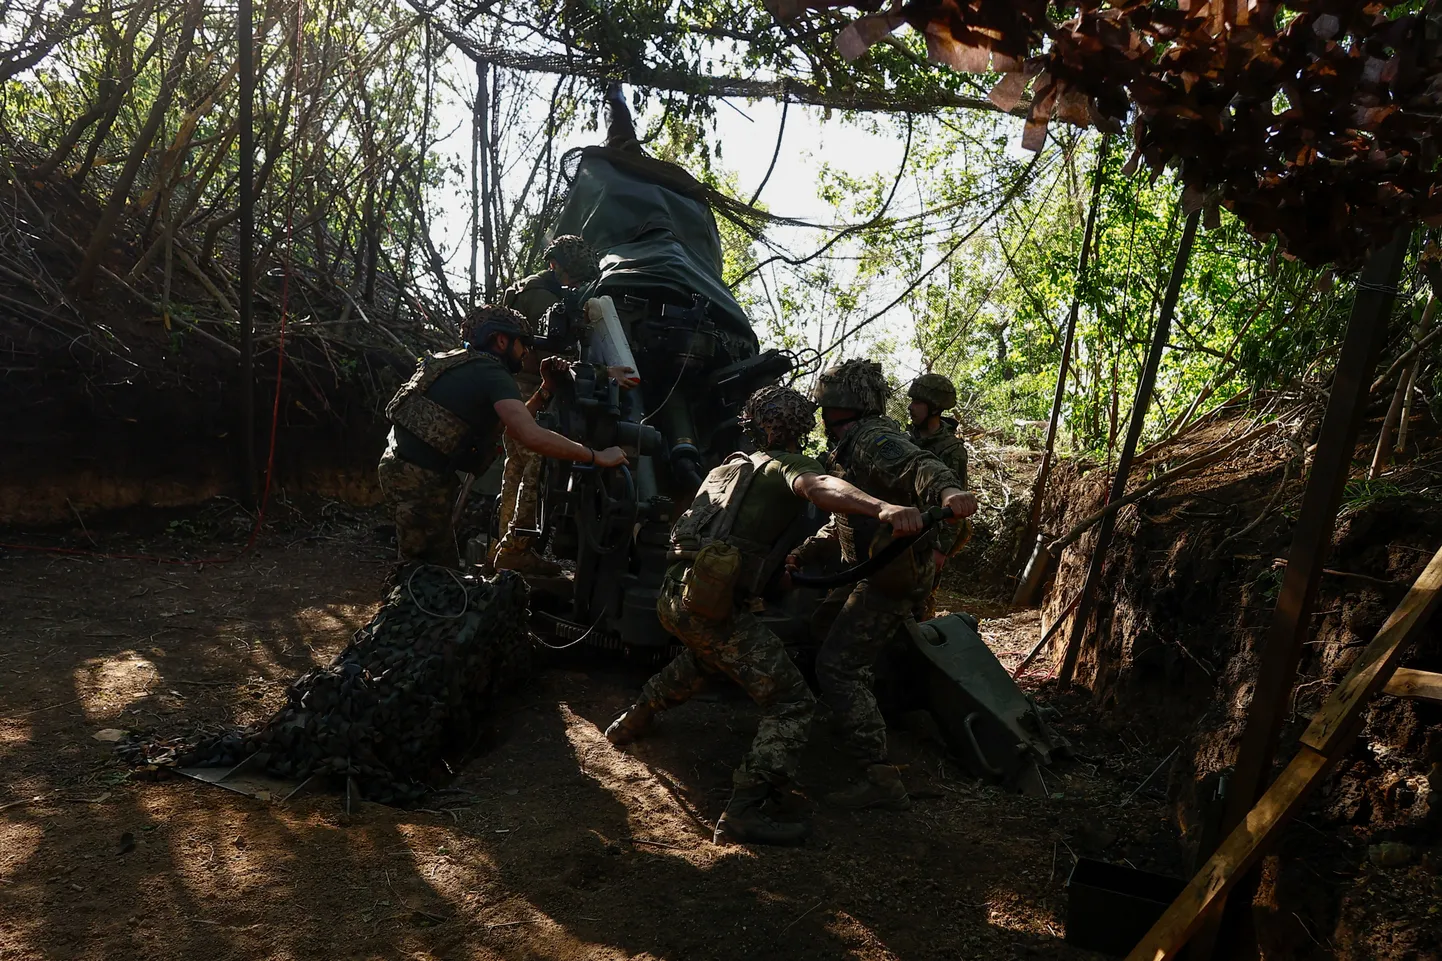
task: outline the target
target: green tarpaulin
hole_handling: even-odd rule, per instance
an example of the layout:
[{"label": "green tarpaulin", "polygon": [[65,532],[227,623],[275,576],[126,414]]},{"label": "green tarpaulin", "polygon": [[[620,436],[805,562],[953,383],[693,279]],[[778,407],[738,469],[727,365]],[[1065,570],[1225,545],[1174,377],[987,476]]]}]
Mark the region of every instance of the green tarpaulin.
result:
[{"label": "green tarpaulin", "polygon": [[582,149],[580,161],[553,234],[580,234],[601,252],[602,277],[595,290],[604,294],[609,289],[665,289],[679,293],[684,304],[694,292],[710,301],[712,320],[725,330],[750,342],[752,354],[758,349],[750,322],[722,279],[722,252],[714,214],[702,198],[705,190],[680,168],[652,159],[603,148]]}]

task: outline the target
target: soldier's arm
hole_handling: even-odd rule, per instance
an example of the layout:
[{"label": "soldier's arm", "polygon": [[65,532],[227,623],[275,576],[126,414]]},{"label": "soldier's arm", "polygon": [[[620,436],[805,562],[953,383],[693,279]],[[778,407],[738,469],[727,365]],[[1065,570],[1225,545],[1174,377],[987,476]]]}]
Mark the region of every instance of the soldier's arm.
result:
[{"label": "soldier's arm", "polygon": [[521,445],[544,456],[585,464],[595,464],[605,467],[617,466],[629,462],[619,446],[597,451],[540,426],[527,406],[517,399],[505,399],[495,403],[494,408],[508,433]]},{"label": "soldier's arm", "polygon": [[916,533],[921,529],[922,517],[916,509],[889,504],[862,491],[846,481],[832,476],[808,472],[796,478],[792,485],[794,493],[830,513],[858,514],[874,518],[891,525],[894,536]]},{"label": "soldier's arm", "polygon": [[897,440],[883,444],[876,456],[878,461],[873,466],[873,470],[888,473],[898,478],[899,485],[912,490],[920,503],[950,508],[957,519],[969,517],[978,509],[975,496],[964,490],[962,482],[948,466],[932,454],[909,443]]},{"label": "soldier's arm", "polygon": [[836,555],[839,548],[834,515],[814,534],[801,543],[788,557],[787,564],[792,567],[806,566],[813,561]]}]

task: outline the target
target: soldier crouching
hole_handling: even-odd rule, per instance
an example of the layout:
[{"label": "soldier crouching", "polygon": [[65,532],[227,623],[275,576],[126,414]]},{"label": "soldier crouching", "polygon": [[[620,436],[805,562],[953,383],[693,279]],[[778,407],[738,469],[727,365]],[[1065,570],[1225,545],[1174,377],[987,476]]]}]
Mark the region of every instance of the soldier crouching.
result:
[{"label": "soldier crouching", "polygon": [[665,576],[657,609],[660,622],[687,648],[644,686],[639,698],[605,733],[614,744],[625,745],[648,731],[656,712],[682,703],[704,688],[709,677],[722,673],[741,685],[763,711],[754,743],[733,775],[733,794],[717,825],[716,838],[771,844],[797,844],[809,834],[809,823],[785,819],[776,808],[780,789],[793,779],[810,727],[816,699],[779,639],[754,615],[761,592],[782,564],[785,545],[775,546],[809,501],[826,510],[877,518],[904,534],[921,529],[920,512],[888,504],[824,473],[819,462],[799,452],[799,442],[814,426],[815,406],[799,393],[784,387],[766,387],[751,395],[740,420],[762,449],[753,455],[735,454],[709,475],[671,535],[675,562]]}]

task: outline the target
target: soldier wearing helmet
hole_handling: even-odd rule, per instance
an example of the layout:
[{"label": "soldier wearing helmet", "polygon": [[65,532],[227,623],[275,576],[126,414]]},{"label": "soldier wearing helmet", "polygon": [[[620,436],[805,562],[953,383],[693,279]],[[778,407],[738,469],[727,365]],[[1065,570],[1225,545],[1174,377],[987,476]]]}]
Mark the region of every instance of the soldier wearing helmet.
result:
[{"label": "soldier wearing helmet", "polygon": [[[957,435],[958,422],[952,418],[944,416],[944,412],[956,406],[956,390],[950,379],[938,373],[927,372],[913,380],[908,390],[911,423],[910,436],[915,445],[931,453],[948,466],[965,487],[967,476],[967,452],[965,444]],[[941,569],[956,548],[961,533],[949,527],[939,532],[934,558],[937,568],[935,583],[939,583]],[[934,603],[935,587],[917,614],[919,620],[929,619],[935,615]]]},{"label": "soldier wearing helmet", "polygon": [[[825,638],[817,655],[816,672],[820,690],[849,749],[860,766],[862,778],[855,786],[828,796],[828,802],[849,809],[909,807],[910,799],[896,767],[887,764],[885,725],[870,687],[873,666],[886,644],[933,586],[935,533],[929,533],[887,566],[852,586],[839,587],[829,595],[818,614],[818,627],[825,627]],[[963,482],[948,466],[917,446],[893,421],[881,415],[890,390],[879,363],[854,359],[828,369],[819,377],[814,395],[833,446],[827,461],[828,470],[876,498],[915,507],[945,506],[961,519],[976,511],[976,498],[963,490]],[[797,549],[787,565],[798,568],[838,544],[844,561],[851,566],[872,554],[895,532],[868,518],[835,515],[822,530]]]},{"label": "soldier wearing helmet", "polygon": [[421,358],[417,371],[387,405],[386,415],[393,425],[378,470],[380,486],[395,514],[399,560],[458,566],[460,560],[451,521],[452,507],[458,488],[457,472],[482,473],[495,457],[502,427],[523,446],[542,455],[610,467],[627,462],[619,446],[597,452],[538,425],[533,416],[561,365],[542,366],[542,388],[524,403],[513,376],[525,363],[533,333],[525,318],[509,308],[488,305],[475,310],[462,325],[462,348]]},{"label": "soldier wearing helmet", "polygon": [[[499,524],[502,535],[493,547],[490,560],[497,570],[508,569],[535,576],[559,573],[559,566],[536,553],[533,538],[519,532],[535,530],[541,457],[521,445],[508,431],[503,439],[505,463],[502,477]],[[568,301],[574,303],[579,290],[599,277],[598,255],[593,247],[579,235],[556,236],[542,254],[547,269],[527,277],[505,291],[502,304],[523,314],[534,329],[545,331],[548,315],[552,310],[564,310]],[[540,358],[533,352],[516,378],[519,389],[527,395],[541,387]],[[548,393],[543,395],[543,403],[550,401]]]},{"label": "soldier wearing helmet", "polygon": [[605,731],[613,744],[625,745],[649,731],[656,713],[684,702],[703,687],[707,678],[725,674],[740,684],[762,709],[763,717],[753,744],[733,776],[733,794],[716,827],[717,839],[774,844],[800,843],[809,832],[808,824],[782,818],[774,808],[781,787],[793,778],[813,713],[814,697],[781,641],[755,616],[753,604],[781,573],[782,554],[777,551],[810,502],[833,513],[864,516],[903,534],[921,529],[920,512],[887,503],[825,473],[818,462],[800,452],[800,442],[814,427],[815,405],[793,389],[773,385],[756,391],[746,402],[740,421],[759,448],[754,454],[734,454],[710,473],[672,532],[672,565],[666,574],[658,604],[659,620],[686,645],[684,651],[645,684],[637,701]]},{"label": "soldier wearing helmet", "polygon": [[544,270],[526,277],[506,290],[502,296],[502,304],[522,313],[538,330],[544,316],[556,304],[562,301],[569,291],[578,291],[595,281],[600,275],[598,254],[589,242],[576,235],[562,235],[553,239],[543,252],[542,259],[546,266]]}]

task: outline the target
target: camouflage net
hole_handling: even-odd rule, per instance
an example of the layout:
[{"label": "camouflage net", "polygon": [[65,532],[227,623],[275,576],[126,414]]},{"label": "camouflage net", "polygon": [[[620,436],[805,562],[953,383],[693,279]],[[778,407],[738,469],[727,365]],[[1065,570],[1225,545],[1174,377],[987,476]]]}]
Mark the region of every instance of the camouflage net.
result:
[{"label": "camouflage net", "polygon": [[496,698],[518,688],[532,673],[532,650],[528,625],[528,590],[521,576],[507,571],[489,582],[437,567],[418,567],[391,590],[379,611],[330,665],[309,671],[289,686],[287,705],[265,723],[207,739],[174,752],[177,766],[232,766],[258,753],[256,764],[275,776],[298,779],[316,775],[352,778],[363,798],[382,803],[413,803],[431,789],[431,781],[444,774],[443,754],[455,755],[474,741],[480,722]]}]

